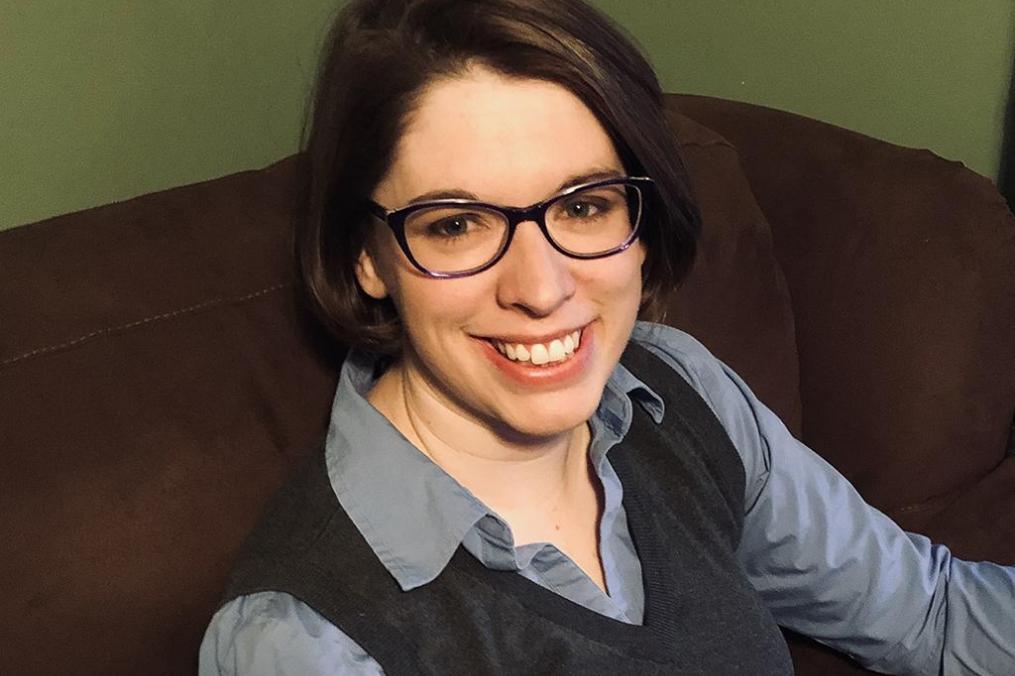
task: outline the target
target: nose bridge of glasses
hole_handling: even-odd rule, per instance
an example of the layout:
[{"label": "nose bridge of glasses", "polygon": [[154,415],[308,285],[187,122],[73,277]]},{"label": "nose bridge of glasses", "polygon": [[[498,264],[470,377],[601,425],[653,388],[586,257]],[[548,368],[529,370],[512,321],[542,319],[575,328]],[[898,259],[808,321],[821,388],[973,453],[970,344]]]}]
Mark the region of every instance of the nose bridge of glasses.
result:
[{"label": "nose bridge of glasses", "polygon": [[530,221],[537,223],[542,229],[545,224],[545,214],[549,203],[541,203],[528,207],[501,207],[500,209],[505,216],[510,228],[515,229],[519,224]]},{"label": "nose bridge of glasses", "polygon": [[507,241],[505,243],[505,249],[510,246],[517,232],[517,227],[523,223],[530,222],[536,224],[546,242],[554,249],[560,250],[553,238],[546,223],[546,213],[555,201],[551,199],[528,207],[502,207],[501,209],[506,218],[508,225]]},{"label": "nose bridge of glasses", "polygon": [[[515,271],[510,274],[519,276],[526,288],[538,288],[545,285],[546,278],[558,279],[570,256],[554,241],[544,218],[551,202],[547,202],[524,208],[502,207],[501,211],[505,217],[509,228],[498,260],[506,256],[515,261],[508,266]],[[520,233],[518,226],[528,223],[537,226],[524,233]]]},{"label": "nose bridge of glasses", "polygon": [[500,207],[500,211],[505,217],[507,224],[507,230],[499,258],[507,254],[508,250],[513,249],[519,225],[528,222],[536,224],[541,234],[542,244],[558,254],[567,255],[554,240],[546,223],[546,213],[556,200],[550,200],[527,207]]},{"label": "nose bridge of glasses", "polygon": [[564,253],[553,239],[546,223],[546,213],[555,200],[551,200],[527,207],[501,207],[500,211],[505,217],[508,226],[501,254],[506,254],[509,248],[513,248],[513,243],[517,234],[518,226],[527,222],[531,222],[538,226],[544,245],[548,246],[553,250],[560,253]]}]

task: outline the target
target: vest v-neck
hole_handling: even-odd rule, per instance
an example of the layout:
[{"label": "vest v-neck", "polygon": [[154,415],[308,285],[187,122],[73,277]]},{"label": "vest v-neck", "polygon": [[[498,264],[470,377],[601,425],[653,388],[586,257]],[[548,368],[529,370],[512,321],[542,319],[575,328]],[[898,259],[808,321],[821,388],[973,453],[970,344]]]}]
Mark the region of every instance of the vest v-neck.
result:
[{"label": "vest v-neck", "polygon": [[630,532],[642,564],[645,599],[644,624],[631,625],[587,609],[513,572],[490,570],[460,546],[438,578],[410,592],[401,591],[339,505],[320,461],[281,496],[248,545],[248,553],[236,568],[226,599],[268,588],[293,594],[349,635],[390,675],[427,673],[631,674],[635,675],[749,673],[753,676],[782,676],[793,672],[785,642],[739,565],[735,554],[743,519],[744,475],[739,455],[706,403],[678,376],[659,368],[658,359],[639,346],[630,346],[623,362],[666,400],[666,417],[660,425],[639,409],[626,438],[611,451],[611,461],[623,487]]},{"label": "vest v-neck", "polygon": [[[611,449],[611,461],[621,480],[630,533],[642,563],[642,580],[645,590],[645,622],[638,624],[628,623],[599,613],[573,601],[513,571],[496,571],[487,568],[461,547],[452,558],[450,567],[472,578],[489,589],[492,593],[512,596],[529,611],[555,624],[578,630],[589,639],[629,651],[636,651],[639,657],[656,661],[665,660],[668,644],[677,637],[672,634],[677,624],[674,596],[666,594],[662,571],[663,563],[653,547],[644,548],[642,544],[654,538],[645,518],[644,507],[629,484],[629,468],[624,448]],[[644,419],[641,424],[652,424],[644,413],[638,412]]]}]

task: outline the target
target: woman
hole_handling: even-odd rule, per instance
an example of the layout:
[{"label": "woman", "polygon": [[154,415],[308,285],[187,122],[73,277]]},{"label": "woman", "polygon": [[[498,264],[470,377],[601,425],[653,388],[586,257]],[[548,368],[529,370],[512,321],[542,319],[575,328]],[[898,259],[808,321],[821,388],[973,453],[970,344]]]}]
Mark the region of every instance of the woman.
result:
[{"label": "woman", "polygon": [[339,340],[354,346],[343,367],[324,452],[278,497],[248,546],[201,648],[201,673],[623,673],[784,674],[793,671],[777,623],[812,636],[881,671],[900,673],[994,673],[1015,672],[1015,626],[1008,611],[1015,596],[1015,570],[960,562],[922,537],[908,535],[863,501],[839,475],[793,438],[737,377],[685,333],[635,319],[650,315],[691,264],[699,224],[678,150],[662,116],[660,88],[647,62],[603,16],[577,0],[376,0],[351,3],[337,20],[321,75],[309,143],[310,183],[307,218],[299,235],[300,266],[318,314]]}]

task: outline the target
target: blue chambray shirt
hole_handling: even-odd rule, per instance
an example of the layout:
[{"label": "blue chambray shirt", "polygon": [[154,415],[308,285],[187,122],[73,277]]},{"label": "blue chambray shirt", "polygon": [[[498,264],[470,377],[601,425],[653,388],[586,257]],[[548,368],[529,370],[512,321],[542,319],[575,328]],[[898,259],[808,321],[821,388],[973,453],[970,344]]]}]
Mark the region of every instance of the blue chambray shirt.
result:
[{"label": "blue chambray shirt", "polygon": [[[773,413],[758,401],[741,379],[689,335],[669,327],[639,321],[631,337],[657,355],[700,394],[719,418],[741,456],[747,478],[744,531],[739,553],[746,574],[779,624],[847,653],[870,669],[887,673],[932,674],[1015,674],[1015,569],[988,563],[970,563],[954,559],[946,548],[904,530],[864,501],[840,474],[791,435]],[[343,366],[325,448],[329,479],[338,499],[382,563],[405,591],[427,584],[444,569],[459,544],[489,568],[514,571],[576,603],[620,621],[641,624],[644,607],[641,567],[628,530],[622,487],[608,460],[608,451],[627,434],[634,405],[643,406],[657,423],[666,415],[662,400],[620,364],[612,373],[591,423],[590,459],[602,484],[605,504],[600,526],[601,556],[609,595],[550,543],[533,543],[516,548],[508,524],[412,445],[364,398],[373,384],[373,359],[364,353],[351,352]],[[200,675],[276,674],[300,676],[331,674],[382,675],[381,666],[339,629],[289,594],[262,591],[227,602],[212,618],[199,653]]]}]

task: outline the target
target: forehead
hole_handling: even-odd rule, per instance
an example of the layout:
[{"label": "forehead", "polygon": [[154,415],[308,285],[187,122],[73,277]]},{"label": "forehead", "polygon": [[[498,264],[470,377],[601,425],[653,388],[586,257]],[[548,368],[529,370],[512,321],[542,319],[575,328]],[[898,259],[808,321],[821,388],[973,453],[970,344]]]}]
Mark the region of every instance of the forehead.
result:
[{"label": "forehead", "polygon": [[397,146],[393,162],[377,193],[389,204],[401,204],[427,192],[456,190],[471,193],[481,199],[504,204],[522,205],[543,199],[571,177],[595,171],[624,169],[610,139],[593,113],[572,93],[560,85],[538,80],[511,78],[483,69],[474,69],[458,77],[441,80],[431,85],[422,95]]}]

